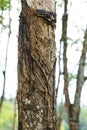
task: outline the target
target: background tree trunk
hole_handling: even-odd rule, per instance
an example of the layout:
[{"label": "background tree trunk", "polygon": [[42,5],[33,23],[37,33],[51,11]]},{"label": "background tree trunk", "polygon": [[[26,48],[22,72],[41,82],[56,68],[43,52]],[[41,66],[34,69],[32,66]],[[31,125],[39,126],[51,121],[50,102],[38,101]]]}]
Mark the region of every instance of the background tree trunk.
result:
[{"label": "background tree trunk", "polygon": [[85,32],[84,40],[83,44],[82,53],[80,58],[78,70],[77,75],[76,91],[75,94],[74,102],[72,105],[70,101],[68,86],[69,88],[69,81],[68,77],[69,77],[68,71],[68,67],[67,60],[68,62],[67,54],[67,50],[68,46],[67,39],[68,38],[67,33],[67,29],[68,17],[67,8],[68,4],[68,0],[64,0],[64,13],[62,19],[62,34],[61,43],[63,40],[63,63],[64,79],[64,86],[65,102],[65,107],[66,105],[69,120],[69,124],[70,130],[79,130],[79,123],[80,107],[80,101],[82,88],[84,84],[84,71],[85,65],[86,55],[87,49],[86,51],[87,43],[87,29]]},{"label": "background tree trunk", "polygon": [[87,46],[87,28],[84,35],[84,40],[83,44],[82,53],[80,58],[78,71],[77,76],[77,83],[75,96],[74,103],[72,104],[70,104],[69,109],[68,113],[69,111],[69,116],[70,130],[79,130],[79,122],[80,108],[80,101],[82,88],[84,84],[85,81],[84,72],[86,62],[86,58],[87,48],[86,50]]},{"label": "background tree trunk", "polygon": [[22,10],[20,16],[19,36],[18,55],[18,92],[17,96],[18,104],[18,112],[19,124],[18,129],[21,130],[57,130],[56,119],[55,96],[55,65],[56,61],[55,50],[55,25],[56,19],[55,8],[55,4],[54,0],[45,0],[43,1],[39,0],[38,2],[35,0],[27,0],[22,0]]}]

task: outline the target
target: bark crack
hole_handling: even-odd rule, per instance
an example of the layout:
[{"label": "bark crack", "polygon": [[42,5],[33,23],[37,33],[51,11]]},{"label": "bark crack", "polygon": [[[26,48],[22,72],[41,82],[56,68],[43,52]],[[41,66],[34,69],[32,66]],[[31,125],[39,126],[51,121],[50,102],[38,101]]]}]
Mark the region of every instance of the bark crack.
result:
[{"label": "bark crack", "polygon": [[35,13],[35,15],[38,15],[36,16],[41,17],[45,19],[48,23],[49,24],[53,26],[55,26],[56,20],[56,13],[51,11],[41,10],[43,9],[37,9]]}]

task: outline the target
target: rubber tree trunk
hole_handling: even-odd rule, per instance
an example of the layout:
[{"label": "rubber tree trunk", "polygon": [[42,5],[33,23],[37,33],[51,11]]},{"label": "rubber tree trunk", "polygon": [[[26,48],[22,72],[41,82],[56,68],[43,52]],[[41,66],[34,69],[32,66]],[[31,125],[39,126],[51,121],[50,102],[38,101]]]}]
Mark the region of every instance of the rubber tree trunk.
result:
[{"label": "rubber tree trunk", "polygon": [[18,47],[18,91],[17,95],[18,105],[18,118],[19,122],[18,126],[18,130],[56,130],[57,128],[56,116],[55,95],[55,65],[56,61],[55,50],[55,25],[56,19],[55,8],[55,4],[54,0],[27,0],[28,1],[24,0],[21,1],[22,5],[22,10],[20,15],[20,19]]}]

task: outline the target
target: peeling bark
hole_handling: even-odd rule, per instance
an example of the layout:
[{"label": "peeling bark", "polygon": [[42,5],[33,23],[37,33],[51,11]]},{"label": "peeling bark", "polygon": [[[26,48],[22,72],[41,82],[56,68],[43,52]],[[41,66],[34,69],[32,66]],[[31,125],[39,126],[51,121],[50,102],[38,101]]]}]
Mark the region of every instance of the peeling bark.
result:
[{"label": "peeling bark", "polygon": [[[55,90],[55,65],[56,61],[55,50],[55,21],[56,17],[55,12],[45,10],[32,7],[28,5],[27,4],[25,0],[22,0],[22,10],[20,16],[19,38],[18,53],[18,92],[17,96],[18,104],[18,108],[19,126],[19,130],[56,130],[57,128],[56,121]],[[37,4],[37,0],[33,2]]]}]

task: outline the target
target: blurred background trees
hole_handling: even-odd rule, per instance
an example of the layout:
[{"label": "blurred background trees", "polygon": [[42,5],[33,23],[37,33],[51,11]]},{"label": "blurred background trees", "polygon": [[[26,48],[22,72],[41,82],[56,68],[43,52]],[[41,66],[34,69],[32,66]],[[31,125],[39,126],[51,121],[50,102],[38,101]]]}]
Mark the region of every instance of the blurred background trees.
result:
[{"label": "blurred background trees", "polygon": [[[10,130],[11,129],[16,130],[17,128],[17,110],[15,96],[16,96],[17,80],[17,31],[18,27],[19,5],[16,8],[16,6],[18,3],[18,1],[15,2],[11,0],[0,0],[0,129],[2,130],[6,129]],[[14,29],[14,23],[16,20],[16,25]],[[17,4],[13,7],[13,3]],[[9,90],[13,90],[9,92]],[[13,19],[16,18],[18,19]],[[13,50],[12,48],[13,45]],[[18,12],[18,16],[17,14]],[[14,39],[14,43],[13,41]]]},{"label": "blurred background trees", "polygon": [[[87,31],[86,27],[87,23],[84,24],[84,30],[83,28],[81,25],[79,25],[78,21],[75,22],[77,22],[75,26],[78,28],[78,31],[76,31],[72,27],[70,28],[71,24],[73,27],[73,20],[72,14],[76,15],[77,11],[75,8],[74,1],[72,1],[64,0],[63,3],[59,4],[61,5],[63,10],[62,11],[61,19],[62,19],[61,33],[60,40],[60,44],[56,45],[58,46],[58,67],[59,65],[58,74],[58,82],[57,86],[58,94],[60,94],[60,92],[59,90],[61,86],[63,90],[62,91],[62,97],[63,101],[62,101],[64,104],[61,110],[61,112],[58,119],[59,119],[59,124],[63,123],[62,122],[62,121],[63,111],[66,111],[68,120],[69,129],[72,130],[78,130],[80,129],[80,125],[78,124],[82,123],[78,121],[80,121],[81,103],[81,100],[82,90],[86,82],[87,72],[86,74],[87,56],[86,57],[87,51],[86,49],[87,45]],[[83,33],[83,41],[79,36],[78,37],[79,32],[81,37],[82,35],[81,33]],[[73,7],[72,13],[70,12],[70,7]],[[74,57],[76,53],[78,53],[78,58]],[[76,38],[78,38],[75,40],[74,42],[74,38]],[[80,20],[84,19],[84,20],[86,19],[82,18]],[[77,37],[76,37],[76,33],[77,33]],[[75,17],[78,18],[78,16]],[[71,20],[72,18],[72,21],[69,20]],[[83,29],[84,31],[82,32]],[[74,51],[73,49],[74,46]],[[71,93],[70,91],[71,88]],[[59,96],[58,99],[59,101]],[[74,8],[73,6],[74,4]],[[69,14],[71,13],[71,15]],[[73,29],[74,31],[72,31]],[[58,129],[60,130],[60,128]],[[84,12],[83,13],[84,15]]]},{"label": "blurred background trees", "polygon": [[[14,89],[15,88],[17,88],[17,40],[17,34],[18,24],[16,21],[18,20],[19,12],[20,8],[19,3],[13,4],[13,0],[0,0],[0,98],[0,111],[2,107],[2,110],[0,116],[0,130],[9,129],[15,129],[13,128],[15,113],[15,99],[14,99],[10,100],[12,96],[15,98],[16,92]],[[82,51],[82,47],[84,40],[84,36],[86,28],[87,22],[86,24],[87,19],[85,15],[86,14],[84,10],[87,3],[87,1],[84,0],[83,2],[79,1],[73,1],[69,0],[67,6],[68,19],[67,23],[68,25],[66,29],[67,29],[67,54],[67,61],[68,85],[68,89],[70,101],[71,104],[73,104],[74,100],[75,93],[76,87],[75,87],[77,79],[77,75],[79,64],[80,58]],[[56,37],[58,62],[57,66],[57,70],[58,82],[56,81],[57,86],[58,84],[58,90],[57,101],[58,105],[57,108],[58,116],[60,127],[61,130],[69,130],[69,120],[67,112],[65,105],[66,101],[65,103],[66,98],[63,92],[64,80],[63,81],[64,76],[63,65],[63,40],[61,44],[60,45],[61,35],[63,30],[62,29],[62,22],[63,24],[62,17],[65,12],[64,9],[64,4],[65,0],[64,1],[59,0],[56,5],[57,5],[57,26]],[[87,107],[83,105],[84,103],[85,97],[86,99],[85,94],[87,91],[85,85],[86,87],[86,81],[83,87],[81,95],[81,99],[79,103],[81,109],[80,111],[79,122],[80,120],[79,127],[80,125],[79,130],[86,130],[87,128]],[[85,68],[84,74],[86,80],[87,72],[87,63],[85,63]],[[10,95],[8,91],[10,89],[14,91],[15,91],[15,94]],[[17,116],[16,119],[15,128],[17,128]],[[13,21],[15,21],[16,25],[15,27],[15,25]],[[14,13],[16,9],[17,13]],[[12,77],[14,78],[12,80],[11,76]],[[15,29],[16,28],[16,31],[14,31]],[[15,62],[16,64],[14,67]],[[75,6],[79,5],[78,6],[78,7]],[[15,70],[15,72],[12,71]],[[83,93],[84,90],[85,93]]]}]

